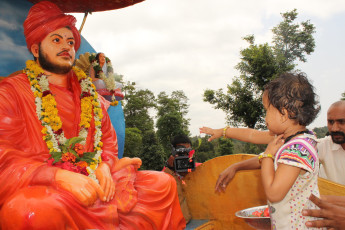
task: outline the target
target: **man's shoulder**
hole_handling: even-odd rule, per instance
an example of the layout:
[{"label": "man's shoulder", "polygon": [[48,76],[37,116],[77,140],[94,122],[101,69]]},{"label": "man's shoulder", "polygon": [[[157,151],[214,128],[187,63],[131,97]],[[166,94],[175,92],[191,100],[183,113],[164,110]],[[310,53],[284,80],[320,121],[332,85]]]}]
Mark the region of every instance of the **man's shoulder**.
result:
[{"label": "man's shoulder", "polygon": [[318,144],[321,144],[332,143],[332,141],[331,136],[325,136],[325,137],[317,139]]}]

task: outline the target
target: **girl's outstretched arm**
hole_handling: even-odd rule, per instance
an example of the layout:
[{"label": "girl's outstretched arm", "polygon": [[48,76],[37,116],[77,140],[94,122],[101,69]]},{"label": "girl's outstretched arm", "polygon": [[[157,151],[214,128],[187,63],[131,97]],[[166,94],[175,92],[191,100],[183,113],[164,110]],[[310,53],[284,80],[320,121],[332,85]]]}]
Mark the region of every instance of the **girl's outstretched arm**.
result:
[{"label": "girl's outstretched arm", "polygon": [[208,140],[211,141],[218,138],[223,137],[224,133],[226,138],[230,138],[239,140],[245,142],[256,144],[267,144],[274,139],[274,135],[272,134],[268,131],[263,131],[247,128],[235,128],[229,127],[218,129],[214,129],[207,127],[203,127],[199,129],[200,133],[204,133],[212,136]]}]

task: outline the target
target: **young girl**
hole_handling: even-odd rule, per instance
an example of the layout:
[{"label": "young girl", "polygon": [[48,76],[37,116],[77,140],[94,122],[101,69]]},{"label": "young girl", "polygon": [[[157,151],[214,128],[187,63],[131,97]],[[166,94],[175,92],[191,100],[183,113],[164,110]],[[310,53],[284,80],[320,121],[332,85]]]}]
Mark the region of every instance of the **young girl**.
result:
[{"label": "young girl", "polygon": [[[261,172],[262,182],[269,205],[272,229],[284,230],[285,229],[306,229],[305,223],[313,218],[302,216],[302,209],[313,208],[317,208],[308,198],[313,194],[320,197],[317,182],[319,166],[319,161],[316,146],[316,137],[310,132],[306,128],[315,118],[319,111],[319,108],[313,88],[306,77],[301,74],[294,75],[286,73],[266,85],[262,99],[266,114],[265,120],[270,133],[265,137],[271,139],[264,153],[260,154],[258,158],[261,165]],[[222,129],[213,129],[202,127],[199,132],[213,135],[210,139],[214,139],[222,136],[226,137],[228,128]],[[242,132],[247,136],[248,132]]]}]

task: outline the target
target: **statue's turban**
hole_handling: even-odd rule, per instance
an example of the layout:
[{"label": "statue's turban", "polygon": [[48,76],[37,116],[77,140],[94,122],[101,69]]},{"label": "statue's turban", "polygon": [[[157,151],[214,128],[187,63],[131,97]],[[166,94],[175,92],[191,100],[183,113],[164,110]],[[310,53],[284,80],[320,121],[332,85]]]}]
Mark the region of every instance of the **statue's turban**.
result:
[{"label": "statue's turban", "polygon": [[53,3],[48,1],[42,1],[32,6],[24,23],[24,33],[26,40],[28,50],[31,52],[31,46],[36,43],[38,44],[50,33],[58,29],[65,27],[69,27],[73,34],[75,41],[75,50],[78,51],[81,42],[80,35],[76,27],[75,28],[76,19],[74,16],[65,14]]}]

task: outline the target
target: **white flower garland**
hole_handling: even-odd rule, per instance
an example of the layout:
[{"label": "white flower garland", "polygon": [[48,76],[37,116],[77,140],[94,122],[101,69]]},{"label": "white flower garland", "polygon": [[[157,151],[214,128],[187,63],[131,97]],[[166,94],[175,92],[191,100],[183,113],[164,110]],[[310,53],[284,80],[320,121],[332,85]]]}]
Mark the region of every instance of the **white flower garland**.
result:
[{"label": "white flower garland", "polygon": [[[43,127],[42,131],[44,140],[46,141],[48,149],[55,161],[60,162],[62,161],[62,153],[57,158],[54,154],[63,152],[62,147],[68,143],[68,139],[64,135],[62,128],[62,124],[56,107],[56,101],[49,88],[49,83],[46,75],[44,75],[44,71],[33,61],[27,61],[27,65],[25,71],[28,77],[31,87],[31,89],[35,96],[36,112],[38,118],[41,122]],[[101,141],[102,134],[101,127],[102,118],[103,116],[101,107],[95,87],[91,82],[91,78],[87,77],[83,71],[76,67],[72,67],[80,83],[81,89],[81,116],[80,129],[78,137],[82,139],[80,142],[81,145],[85,145],[89,130],[90,124],[92,117],[89,112],[89,108],[93,109],[95,127],[94,140],[94,150],[91,164],[88,163],[86,169],[90,177],[96,181],[95,171],[101,161],[102,148],[103,144]],[[79,160],[86,163],[81,156]],[[74,165],[78,165],[76,164],[73,160]]]}]

